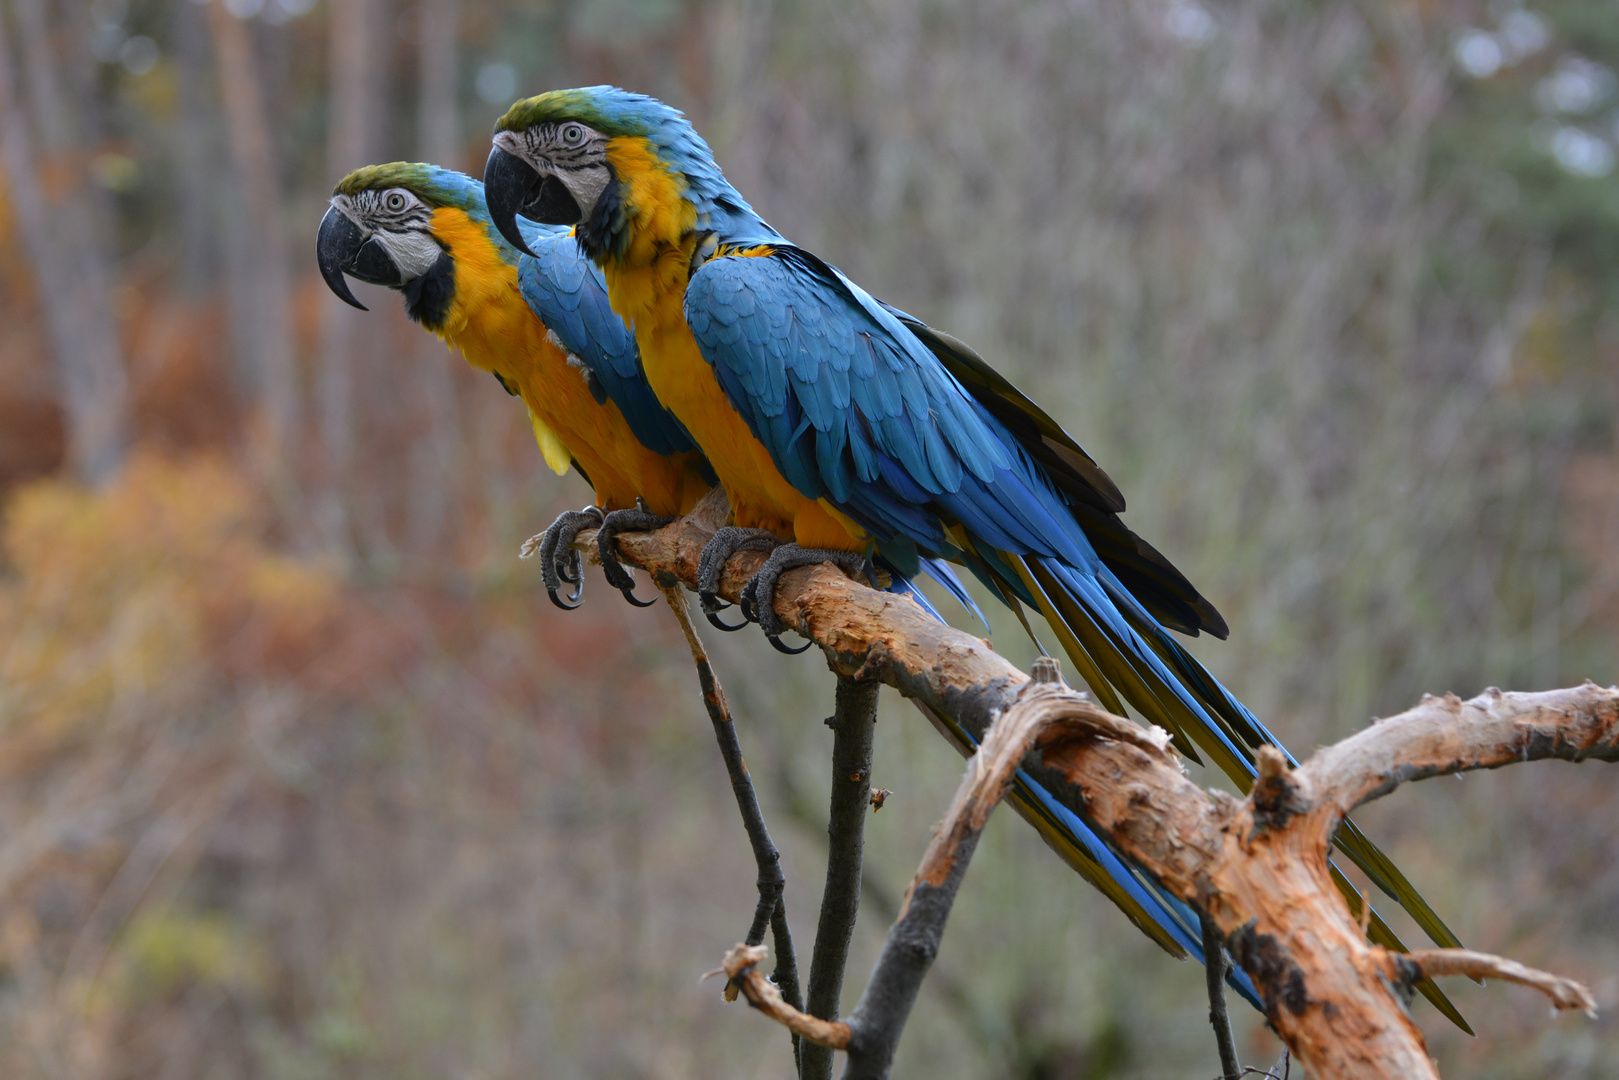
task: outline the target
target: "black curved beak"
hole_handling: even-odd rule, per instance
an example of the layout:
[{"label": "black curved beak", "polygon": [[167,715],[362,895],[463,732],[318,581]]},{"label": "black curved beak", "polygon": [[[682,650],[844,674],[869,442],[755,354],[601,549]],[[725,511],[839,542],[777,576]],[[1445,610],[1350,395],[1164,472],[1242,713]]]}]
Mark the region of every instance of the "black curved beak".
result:
[{"label": "black curved beak", "polygon": [[523,238],[516,219],[533,199],[542,185],[542,179],[535,168],[497,146],[492,148],[486,163],[483,179],[486,204],[494,224],[503,237],[518,250],[537,258]]},{"label": "black curved beak", "polygon": [[334,206],[329,208],[322,220],[317,239],[317,252],[321,273],[332,292],[347,303],[361,310],[369,310],[353,296],[343,275],[347,274],[368,283],[399,289],[405,284],[402,273],[384,247],[372,237],[368,237],[347,215]]},{"label": "black curved beak", "polygon": [[317,256],[322,277],[333,293],[345,302],[363,311],[368,310],[351,292],[343,272],[352,262],[367,238],[355,223],[335,207],[329,207],[320,224],[317,241]]},{"label": "black curved beak", "polygon": [[578,203],[561,179],[553,174],[543,176],[528,163],[497,146],[492,149],[485,168],[484,181],[486,204],[496,227],[511,244],[521,251],[533,255],[522,236],[516,220],[518,214],[547,225],[574,225],[579,223],[583,215]]}]

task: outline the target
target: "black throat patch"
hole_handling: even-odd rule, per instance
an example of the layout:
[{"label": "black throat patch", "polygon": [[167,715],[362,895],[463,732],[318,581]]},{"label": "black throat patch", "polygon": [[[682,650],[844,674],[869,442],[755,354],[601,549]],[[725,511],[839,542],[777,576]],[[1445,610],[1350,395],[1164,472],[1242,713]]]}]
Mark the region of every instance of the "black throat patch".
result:
[{"label": "black throat patch", "polygon": [[402,287],[407,315],[429,330],[437,331],[442,329],[455,291],[455,264],[448,251],[441,251],[430,270]]},{"label": "black throat patch", "polygon": [[589,220],[578,223],[575,230],[576,239],[584,253],[599,265],[609,256],[622,256],[629,246],[628,214],[624,203],[623,186],[609,168],[609,180],[597,200]]}]

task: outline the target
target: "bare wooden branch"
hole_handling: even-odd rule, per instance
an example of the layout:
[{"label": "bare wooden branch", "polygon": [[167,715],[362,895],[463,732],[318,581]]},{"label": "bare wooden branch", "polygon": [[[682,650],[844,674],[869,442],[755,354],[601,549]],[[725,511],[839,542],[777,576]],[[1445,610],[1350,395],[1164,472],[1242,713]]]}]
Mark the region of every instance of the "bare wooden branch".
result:
[{"label": "bare wooden branch", "polygon": [[1218,1054],[1221,1065],[1221,1080],[1239,1080],[1244,1074],[1235,1046],[1224,989],[1225,980],[1229,965],[1218,926],[1210,917],[1204,915],[1201,919],[1202,946],[1204,951],[1206,988],[1210,1004],[1209,1019],[1215,1034]]},{"label": "bare wooden branch", "polygon": [[[777,611],[788,625],[820,643],[835,673],[861,679],[874,678],[958,720],[976,738],[981,738],[995,712],[1009,708],[1028,676],[996,653],[985,640],[939,623],[907,597],[877,591],[849,579],[834,567],[825,565],[792,570],[782,575],[775,599]],[[620,533],[616,541],[622,560],[652,572],[661,586],[678,583],[695,588],[697,563],[703,545],[724,522],[727,511],[723,493],[716,490],[683,520],[651,534]],[[727,562],[719,590],[724,599],[737,602],[744,584],[765,560],[760,552],[739,552]],[[586,530],[574,540],[575,548],[594,556],[594,531]]]},{"label": "bare wooden branch", "polygon": [[1391,976],[1408,985],[1420,977],[1465,976],[1477,979],[1495,978],[1530,987],[1544,993],[1558,1010],[1581,1010],[1594,1019],[1596,1015],[1596,1002],[1589,989],[1579,982],[1550,974],[1498,956],[1460,949],[1417,950],[1401,955],[1390,955]]},{"label": "bare wooden branch", "polygon": [[[1316,1080],[1433,1079],[1436,1069],[1396,990],[1403,975],[1442,974],[1461,960],[1433,959],[1419,973],[1370,943],[1333,884],[1326,863],[1331,834],[1347,809],[1410,778],[1545,758],[1614,760],[1619,739],[1619,690],[1587,686],[1548,694],[1486,694],[1471,702],[1430,699],[1400,718],[1382,722],[1293,770],[1279,752],[1260,754],[1260,778],[1249,800],[1199,789],[1186,775],[1163,733],[1114,716],[1059,683],[1030,680],[977,638],[938,623],[908,599],[870,590],[824,565],[785,574],[775,602],[783,620],[819,642],[836,672],[885,681],[933,712],[950,717],[978,741],[998,714],[996,741],[975,755],[955,810],[937,835],[883,953],[924,971],[939,943],[928,929],[940,929],[983,820],[1019,764],[1067,801],[1158,882],[1212,920],[1232,957],[1252,978],[1283,1041]],[[698,554],[723,506],[710,503],[691,518],[652,534],[619,537],[625,559],[654,572],[662,583],[694,582]],[[847,1027],[852,1069],[861,1050],[868,1002],[881,993],[878,970]],[[732,600],[761,557],[742,552],[727,565],[721,591]],[[900,932],[907,919],[932,906],[918,934]],[[1026,758],[1017,747],[1025,733],[1040,754]]]},{"label": "bare wooden branch", "polygon": [[[776,966],[772,974],[772,981],[785,1002],[796,1008],[801,1000],[799,976],[786,910],[786,902],[784,897],[777,901],[771,917],[771,927],[772,937],[778,947]],[[795,1032],[792,1042],[795,1069],[801,1064],[803,1044],[801,1037]]]},{"label": "bare wooden branch", "polygon": [[803,1012],[785,1002],[776,986],[757,971],[756,965],[766,957],[768,951],[762,946],[750,946],[738,943],[727,955],[720,970],[739,987],[749,1004],[786,1026],[796,1035],[810,1042],[833,1049],[844,1049],[848,1046],[849,1028],[846,1023],[826,1021]]},{"label": "bare wooden branch", "polygon": [[[1051,718],[1039,711],[1014,709],[997,717],[973,756],[943,821],[937,826],[902,903],[898,918],[890,929],[862,998],[849,1020],[850,1035],[845,1080],[880,1080],[887,1077],[900,1037],[922,983],[939,949],[948,915],[991,811],[1003,799],[1015,773]],[[1055,660],[1043,659],[1036,664],[1034,680],[1024,688],[1025,696],[1062,684]]]},{"label": "bare wooden branch", "polygon": [[1619,760],[1619,728],[1615,724],[1613,694],[1588,682],[1582,687],[1534,693],[1507,693],[1493,688],[1465,703],[1453,694],[1425,698],[1419,705],[1396,716],[1382,720],[1335,745],[1322,750],[1300,770],[1300,787],[1336,805],[1341,816],[1363,803],[1384,796],[1404,782],[1473,769],[1495,768],[1517,762],[1553,758],[1574,762]]},{"label": "bare wooden branch", "polygon": [[[1091,818],[1128,854],[1169,889],[1216,920],[1233,957],[1255,980],[1274,1026],[1311,1075],[1326,1080],[1355,1077],[1428,1078],[1437,1076],[1420,1034],[1389,986],[1390,953],[1371,945],[1332,884],[1326,860],[1331,831],[1341,817],[1337,805],[1313,799],[1311,777],[1325,775],[1315,760],[1291,771],[1279,753],[1261,755],[1263,778],[1247,801],[1199,790],[1176,766],[1128,747],[1109,748],[1088,737],[1069,739],[1058,730],[1048,743],[1044,759],[1084,789]],[[1576,728],[1584,715],[1601,713],[1607,733],[1589,741],[1599,745],[1619,728],[1619,692],[1586,687],[1572,693],[1588,696],[1588,708],[1566,713]],[[1520,748],[1520,760],[1556,756],[1567,739],[1536,739]],[[1095,706],[1050,699],[1043,706],[1078,715]],[[1545,718],[1532,695],[1513,695],[1529,716]]]},{"label": "bare wooden branch", "polygon": [[[829,1020],[837,1018],[850,945],[858,915],[863,860],[865,819],[870,806],[875,714],[880,683],[838,677],[835,714],[826,721],[834,733],[831,792],[828,825],[828,863],[804,1006],[811,1015]],[[801,1080],[828,1080],[833,1072],[831,1050],[817,1046],[804,1046],[800,1062]]]},{"label": "bare wooden branch", "polygon": [[[686,640],[696,668],[703,697],[756,863],[758,900],[745,945],[760,945],[768,925],[774,938],[778,960],[775,976],[785,1000],[797,1007],[800,997],[795,952],[785,914],[784,899],[785,878],[779,850],[771,839],[740,746],[727,701],[705,649],[690,618],[687,599],[677,586],[663,586],[661,590]],[[735,1000],[737,987],[728,983],[724,996],[727,1001]],[[795,1041],[795,1058],[800,1051]]]}]

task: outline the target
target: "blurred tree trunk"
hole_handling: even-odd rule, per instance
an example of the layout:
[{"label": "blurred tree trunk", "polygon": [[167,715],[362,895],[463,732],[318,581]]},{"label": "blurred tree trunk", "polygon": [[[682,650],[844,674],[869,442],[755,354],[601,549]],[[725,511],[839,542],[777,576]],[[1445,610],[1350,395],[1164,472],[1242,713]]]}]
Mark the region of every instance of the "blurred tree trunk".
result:
[{"label": "blurred tree trunk", "polygon": [[[427,429],[412,448],[408,547],[415,555],[430,558],[437,554],[454,485],[454,471],[460,438],[455,384],[450,366],[456,360],[433,338],[423,335],[418,338],[417,355],[418,382]],[[420,0],[418,11],[418,151],[424,161],[454,168],[464,168],[459,102],[459,0]]]},{"label": "blurred tree trunk", "polygon": [[[216,194],[212,167],[207,96],[208,32],[203,13],[196,3],[178,3],[173,10],[174,59],[178,70],[178,101],[176,133],[179,232],[178,285],[184,294],[193,295],[209,290],[217,264],[217,247],[214,239]],[[251,392],[252,387],[243,358],[236,358],[238,391]]]},{"label": "blurred tree trunk", "polygon": [[231,260],[233,272],[241,276],[232,292],[248,301],[232,313],[239,326],[237,342],[245,351],[255,391],[264,408],[265,426],[260,446],[266,470],[278,486],[289,483],[294,474],[287,456],[298,448],[301,423],[296,362],[292,338],[292,288],[282,225],[278,167],[262,90],[258,60],[246,23],[229,12],[221,1],[207,5],[227,130],[237,184],[246,214],[245,227],[230,239],[245,245]]},{"label": "blurred tree trunk", "polygon": [[675,37],[675,65],[680,83],[687,96],[686,111],[705,117],[709,114],[712,94],[713,66],[711,61],[712,31],[708,0],[686,0]]},{"label": "blurred tree trunk", "polygon": [[459,0],[421,0],[419,8],[419,79],[420,89],[418,123],[419,147],[425,161],[459,169],[466,167],[461,124],[459,90]]},{"label": "blurred tree trunk", "polygon": [[[68,433],[70,460],[79,477],[94,484],[107,480],[121,464],[130,440],[131,415],[130,394],[112,295],[110,259],[102,240],[94,194],[87,187],[88,164],[73,110],[64,95],[46,12],[41,0],[13,0],[34,120],[32,129],[11,68],[11,49],[0,10],[0,147],[21,231],[35,272],[56,363]],[[49,184],[42,186],[41,169],[49,174]]]},{"label": "blurred tree trunk", "polygon": [[[386,52],[387,0],[331,0],[329,7],[330,111],[326,159],[329,178],[333,182],[353,169],[374,162],[383,107],[382,55]],[[328,545],[339,558],[350,559],[354,548],[348,490],[355,440],[354,369],[374,335],[361,335],[357,312],[331,297],[323,306],[321,367],[319,387],[321,429],[327,472],[319,518]]]}]

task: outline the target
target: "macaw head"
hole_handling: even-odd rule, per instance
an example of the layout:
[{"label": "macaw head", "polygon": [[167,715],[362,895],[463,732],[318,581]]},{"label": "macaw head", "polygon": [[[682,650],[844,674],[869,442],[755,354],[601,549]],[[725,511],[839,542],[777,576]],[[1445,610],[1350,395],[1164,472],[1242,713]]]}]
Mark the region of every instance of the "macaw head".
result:
[{"label": "macaw head", "polygon": [[607,86],[549,92],[515,103],[498,122],[483,177],[492,222],[510,243],[525,251],[517,216],[555,225],[574,225],[581,245],[598,261],[623,253],[637,222],[650,220],[661,210],[673,210],[668,219],[691,221],[718,214],[753,214],[716,165],[711,150],[679,111],[651,97]]},{"label": "macaw head", "polygon": [[365,167],[347,175],[337,186],[318,233],[317,250],[321,274],[333,293],[356,308],[367,310],[353,295],[344,276],[402,291],[409,316],[431,328],[441,324],[454,290],[456,238],[447,235],[451,228],[497,250],[499,259],[514,266],[520,256],[493,227],[484,204],[483,185],[465,174],[425,164],[402,162]]}]

